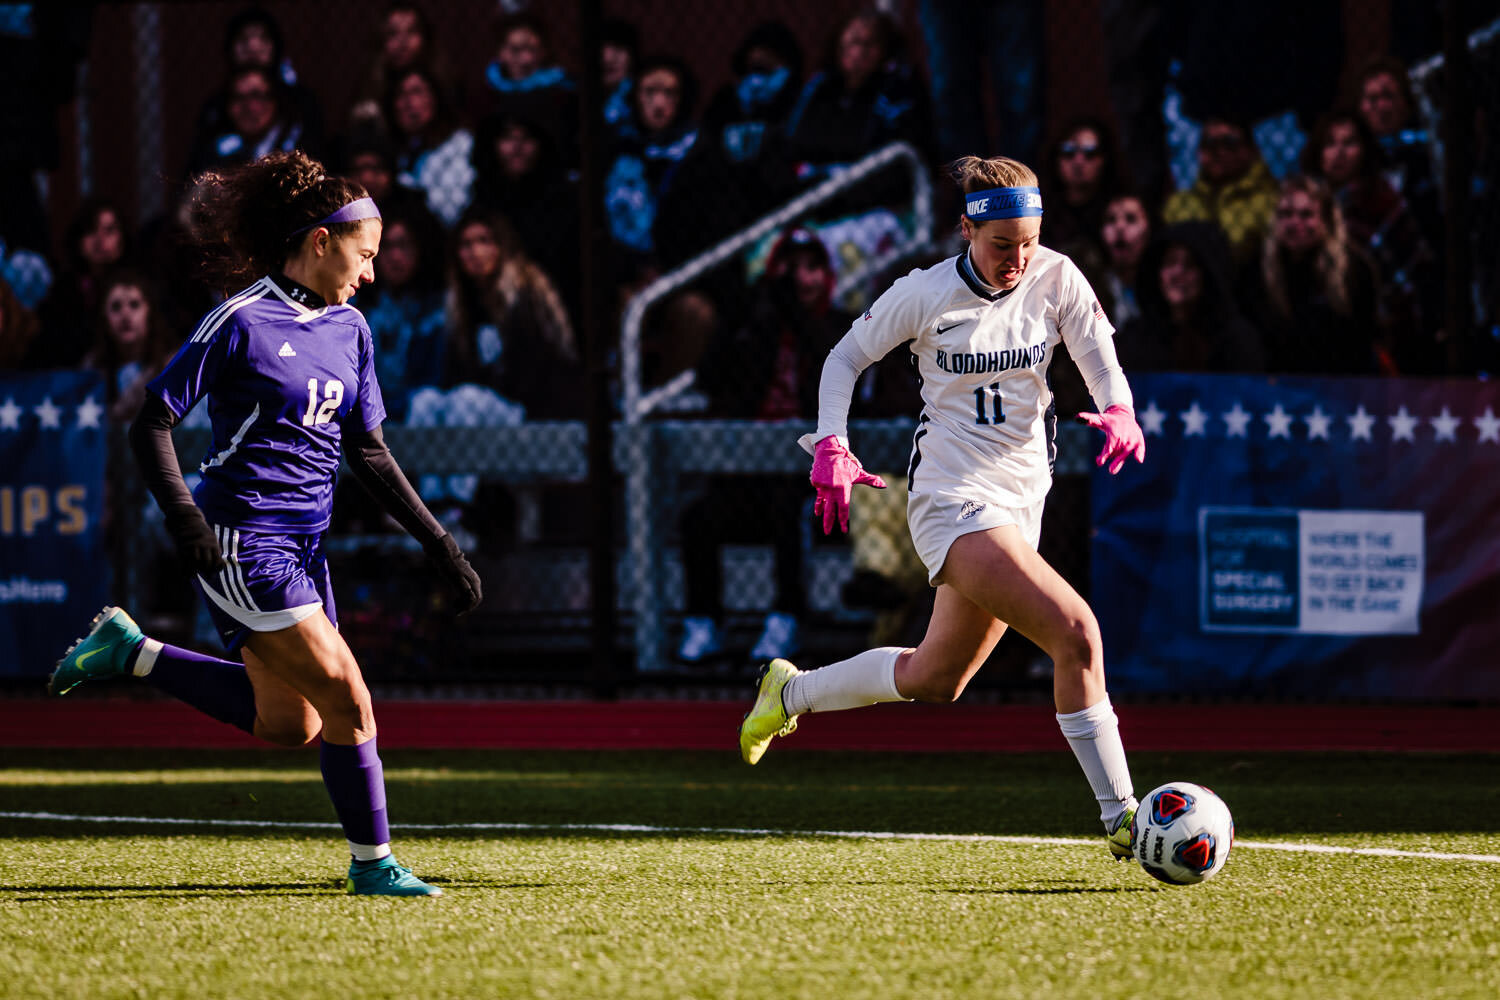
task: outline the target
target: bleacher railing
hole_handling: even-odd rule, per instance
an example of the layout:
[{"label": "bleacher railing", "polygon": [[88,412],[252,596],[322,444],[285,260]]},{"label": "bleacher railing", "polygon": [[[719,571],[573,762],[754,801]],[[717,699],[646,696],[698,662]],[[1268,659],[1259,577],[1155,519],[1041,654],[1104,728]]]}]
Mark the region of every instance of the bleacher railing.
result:
[{"label": "bleacher railing", "polygon": [[[645,315],[650,306],[779,229],[800,220],[817,207],[835,200],[852,186],[881,171],[904,166],[912,177],[912,229],[885,253],[840,278],[842,288],[851,287],[903,255],[930,248],[933,224],[932,189],[928,165],[909,143],[893,143],[857,161],[756,222],[655,280],[627,303],[622,320],[620,341],[624,421],[620,439],[629,457],[625,467],[627,548],[637,671],[652,672],[664,668],[660,513],[652,503],[653,491],[670,471],[664,467],[656,436],[645,432],[642,422],[665,399],[689,386],[692,378],[689,371],[651,394],[643,393],[641,343]],[[791,449],[796,434],[778,429]]]},{"label": "bleacher railing", "polygon": [[[653,281],[628,301],[622,317],[620,341],[624,419],[629,425],[640,421],[670,393],[660,391],[647,395],[643,391],[641,345],[644,318],[649,307],[782,227],[797,222],[810,211],[837,198],[850,187],[891,166],[906,166],[912,177],[912,230],[904,239],[862,267],[840,277],[834,298],[901,256],[930,246],[933,221],[931,180],[928,167],[916,149],[906,142],[892,143],[854,163],[754,223]],[[685,381],[668,386],[686,388]]]}]

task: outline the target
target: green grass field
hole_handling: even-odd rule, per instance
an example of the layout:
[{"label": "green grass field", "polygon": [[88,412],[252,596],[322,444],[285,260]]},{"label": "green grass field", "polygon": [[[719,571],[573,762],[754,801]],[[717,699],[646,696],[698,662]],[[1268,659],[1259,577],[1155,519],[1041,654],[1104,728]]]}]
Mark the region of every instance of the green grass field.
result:
[{"label": "green grass field", "polygon": [[[1222,997],[1500,997],[1500,758],[1423,755],[1133,755],[1137,791],[1177,778],[1212,785],[1236,812],[1238,844],[1223,874],[1198,888],[1168,888],[1107,856],[1084,781],[1070,756],[773,753],[752,770],[729,753],[384,752],[398,856],[447,892],[436,900],[358,899],[340,894],[345,853],[311,753],[0,752],[0,997],[452,997],[647,998]],[[21,818],[16,813],[193,820],[192,824]],[[1315,851],[1308,847],[1472,855],[1466,859]]]}]

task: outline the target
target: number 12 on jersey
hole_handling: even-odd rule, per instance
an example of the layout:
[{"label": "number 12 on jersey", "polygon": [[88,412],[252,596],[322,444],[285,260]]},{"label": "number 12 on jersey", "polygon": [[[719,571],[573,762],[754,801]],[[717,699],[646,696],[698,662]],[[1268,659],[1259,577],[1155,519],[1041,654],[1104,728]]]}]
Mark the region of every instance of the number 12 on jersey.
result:
[{"label": "number 12 on jersey", "polygon": [[337,410],[342,401],[344,386],[340,379],[329,379],[323,384],[324,396],[320,406],[319,399],[319,383],[317,379],[308,379],[308,405],[302,420],[303,426],[312,426],[329,422]]},{"label": "number 12 on jersey", "polygon": [[[988,386],[979,387],[974,390],[976,406],[976,424],[983,425],[1004,423],[1006,419],[1002,407],[1002,399],[1000,393],[1000,384],[996,383]],[[987,394],[990,398],[990,416],[986,416],[985,402]]]}]

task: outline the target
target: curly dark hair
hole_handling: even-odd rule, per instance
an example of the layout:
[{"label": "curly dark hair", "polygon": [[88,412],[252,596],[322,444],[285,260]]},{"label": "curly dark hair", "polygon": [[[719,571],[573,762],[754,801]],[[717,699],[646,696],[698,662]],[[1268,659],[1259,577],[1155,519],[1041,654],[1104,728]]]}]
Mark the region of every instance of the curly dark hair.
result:
[{"label": "curly dark hair", "polygon": [[[354,200],[368,196],[364,187],[351,179],[329,175],[323,165],[300,151],[271,153],[249,164],[203,174],[195,179],[191,205],[191,223],[194,242],[207,253],[206,268],[212,277],[228,281],[239,279],[247,281],[281,269],[311,232],[302,230]],[[352,235],[361,223],[343,222],[326,227],[335,238]]]}]

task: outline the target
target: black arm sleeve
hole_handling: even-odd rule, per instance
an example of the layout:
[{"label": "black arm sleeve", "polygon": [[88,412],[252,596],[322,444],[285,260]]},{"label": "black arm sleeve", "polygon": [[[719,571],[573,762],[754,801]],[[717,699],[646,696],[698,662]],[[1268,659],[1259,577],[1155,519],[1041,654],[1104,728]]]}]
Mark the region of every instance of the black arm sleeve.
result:
[{"label": "black arm sleeve", "polygon": [[196,507],[182,475],[171,432],[177,421],[160,398],[148,393],[139,413],[130,426],[128,437],[139,467],[149,490],[164,513],[170,515]]},{"label": "black arm sleeve", "polygon": [[194,573],[201,575],[213,573],[224,566],[222,555],[214,530],[194,502],[182,476],[171,433],[176,420],[160,398],[148,393],[140,412],[129,429],[129,439],[147,486],[164,514],[165,524],[184,566]]},{"label": "black arm sleeve", "polygon": [[384,440],[382,430],[378,425],[370,430],[344,431],[345,457],[356,478],[386,512],[390,515],[429,552],[441,551],[445,529],[431,514],[400,468]]}]

